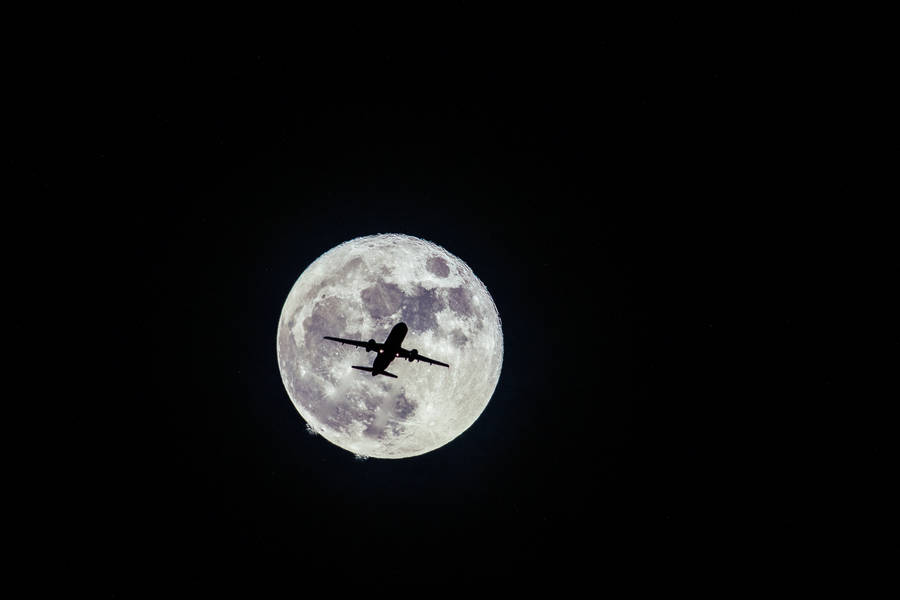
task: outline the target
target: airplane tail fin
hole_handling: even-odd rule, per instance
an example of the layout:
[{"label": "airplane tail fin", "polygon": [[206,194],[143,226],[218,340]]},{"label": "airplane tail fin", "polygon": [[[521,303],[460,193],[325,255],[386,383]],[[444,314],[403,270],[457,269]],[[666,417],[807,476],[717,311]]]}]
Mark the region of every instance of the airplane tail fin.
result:
[{"label": "airplane tail fin", "polygon": [[356,366],[352,366],[352,368],[373,373],[373,375],[385,375],[393,378],[397,378],[397,376],[386,371],[381,371],[377,373],[373,372],[374,371],[372,367]]}]

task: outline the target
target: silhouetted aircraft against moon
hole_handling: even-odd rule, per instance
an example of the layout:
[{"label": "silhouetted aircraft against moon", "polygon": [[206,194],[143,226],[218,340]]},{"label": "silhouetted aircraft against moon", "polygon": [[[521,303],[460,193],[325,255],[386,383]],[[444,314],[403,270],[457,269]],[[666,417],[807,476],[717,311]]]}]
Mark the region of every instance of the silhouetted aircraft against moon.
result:
[{"label": "silhouetted aircraft against moon", "polygon": [[367,352],[375,351],[378,353],[372,367],[351,366],[355,369],[371,372],[372,376],[383,375],[396,378],[397,376],[385,370],[395,358],[404,358],[411,362],[420,361],[449,368],[448,364],[420,355],[416,349],[410,350],[402,349],[401,344],[406,335],[408,328],[405,323],[401,322],[394,326],[384,343],[378,343],[373,339],[366,341],[351,340],[327,336],[324,339],[365,348]]}]

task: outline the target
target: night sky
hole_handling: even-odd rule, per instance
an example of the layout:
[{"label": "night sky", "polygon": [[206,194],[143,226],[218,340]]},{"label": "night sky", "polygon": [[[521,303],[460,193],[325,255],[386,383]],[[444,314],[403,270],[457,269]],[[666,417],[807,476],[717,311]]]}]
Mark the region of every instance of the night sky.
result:
[{"label": "night sky", "polygon": [[[692,48],[584,40],[555,48],[428,43],[412,48],[398,42],[366,49],[220,50],[92,57],[85,87],[99,90],[85,115],[92,134],[82,148],[98,197],[76,211],[95,224],[83,245],[102,267],[104,288],[90,315],[106,322],[102,358],[114,397],[97,412],[97,501],[90,512],[112,590],[145,580],[177,581],[210,573],[248,576],[263,572],[382,586],[509,579],[567,586],[623,572],[663,579],[728,568],[755,518],[756,492],[741,486],[736,435],[745,427],[746,389],[735,375],[734,341],[749,327],[733,310],[734,237],[744,232],[746,174],[737,171],[749,149],[740,140],[750,128],[738,68],[715,45]],[[363,460],[309,433],[282,386],[274,340],[282,303],[300,273],[323,252],[353,237],[393,231],[434,241],[465,261],[491,292],[502,320],[505,358],[498,386],[483,415],[457,439],[436,451],[408,460]]]}]

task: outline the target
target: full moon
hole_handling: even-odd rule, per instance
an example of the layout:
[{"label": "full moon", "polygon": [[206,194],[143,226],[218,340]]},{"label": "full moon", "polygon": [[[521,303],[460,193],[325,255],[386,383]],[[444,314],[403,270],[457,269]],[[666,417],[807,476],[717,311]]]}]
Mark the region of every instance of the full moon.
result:
[{"label": "full moon", "polygon": [[[277,355],[281,376],[288,394],[309,429],[334,444],[361,457],[400,458],[421,455],[445,445],[470,427],[485,409],[499,380],[503,356],[503,338],[498,311],[487,289],[463,261],[436,244],[408,235],[381,234],[353,239],[326,252],[305,269],[290,291],[281,312],[277,335]],[[375,355],[359,348],[324,340],[323,336],[384,342],[392,327],[402,320],[409,328],[402,347],[450,365],[450,369],[397,358],[388,366],[395,379],[352,369],[352,365],[371,366]]]}]

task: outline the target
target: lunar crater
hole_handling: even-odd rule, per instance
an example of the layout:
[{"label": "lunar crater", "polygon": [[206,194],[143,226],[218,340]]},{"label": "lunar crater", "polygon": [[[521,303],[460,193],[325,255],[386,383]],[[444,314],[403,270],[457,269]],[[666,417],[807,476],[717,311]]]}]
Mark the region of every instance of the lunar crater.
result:
[{"label": "lunar crater", "polygon": [[435,289],[427,289],[422,286],[418,286],[415,295],[405,297],[401,312],[402,320],[414,331],[427,331],[435,329],[437,325],[436,314],[445,307],[445,303]]},{"label": "lunar crater", "polygon": [[454,312],[467,316],[473,314],[473,309],[469,291],[463,287],[455,287],[447,290],[448,305]]},{"label": "lunar crater", "polygon": [[465,346],[468,342],[468,337],[463,333],[461,329],[456,329],[451,332],[450,336],[452,343],[460,347]]},{"label": "lunar crater", "polygon": [[433,256],[428,258],[426,265],[426,270],[440,278],[445,278],[449,275],[450,271],[448,264],[444,259],[438,256]]},{"label": "lunar crater", "polygon": [[324,335],[330,335],[326,332],[333,331],[344,331],[346,328],[346,318],[343,313],[340,300],[335,297],[329,297],[316,303],[315,302],[313,314],[303,320],[303,325],[305,333],[305,341],[307,346],[315,342]]},{"label": "lunar crater", "polygon": [[399,310],[405,296],[399,286],[395,284],[386,282],[380,278],[377,283],[364,289],[360,293],[360,298],[363,304],[373,318],[382,318],[393,315]]}]

